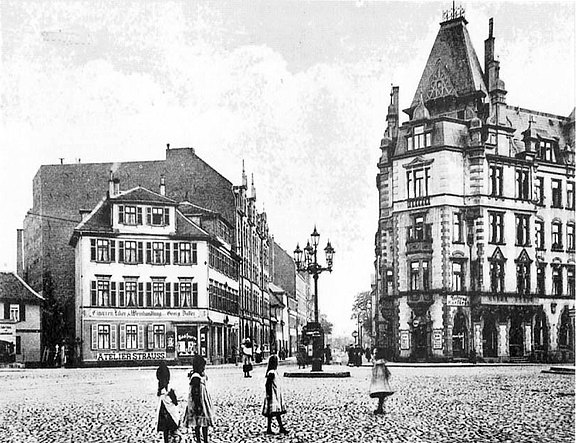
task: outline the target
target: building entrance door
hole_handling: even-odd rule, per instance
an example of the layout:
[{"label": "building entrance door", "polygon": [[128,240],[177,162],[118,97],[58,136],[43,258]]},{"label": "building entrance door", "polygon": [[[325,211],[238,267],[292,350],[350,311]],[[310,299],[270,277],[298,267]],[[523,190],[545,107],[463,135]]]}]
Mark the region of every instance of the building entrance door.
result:
[{"label": "building entrance door", "polygon": [[468,332],[466,324],[466,316],[461,312],[457,312],[454,318],[454,324],[452,334],[452,341],[453,357],[460,358],[465,357],[467,353]]},{"label": "building entrance door", "polygon": [[510,357],[522,357],[524,354],[524,335],[522,323],[522,320],[519,315],[512,315],[511,322],[509,337],[509,351]]},{"label": "building entrance door", "polygon": [[428,341],[427,324],[415,322],[417,324],[413,326],[412,334],[413,352],[413,356],[417,359],[426,359],[428,355]]},{"label": "building entrance door", "polygon": [[494,318],[491,314],[484,317],[483,338],[483,353],[484,357],[498,357],[498,335]]}]

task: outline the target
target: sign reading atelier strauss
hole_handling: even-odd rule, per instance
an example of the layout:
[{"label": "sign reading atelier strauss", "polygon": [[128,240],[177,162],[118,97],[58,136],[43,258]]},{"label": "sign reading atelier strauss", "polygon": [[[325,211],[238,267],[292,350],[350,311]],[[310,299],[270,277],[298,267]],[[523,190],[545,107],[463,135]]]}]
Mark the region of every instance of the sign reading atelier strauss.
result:
[{"label": "sign reading atelier strauss", "polygon": [[84,318],[104,319],[127,318],[133,318],[163,320],[177,319],[184,320],[196,320],[205,319],[208,312],[204,309],[135,309],[95,308],[84,309]]}]

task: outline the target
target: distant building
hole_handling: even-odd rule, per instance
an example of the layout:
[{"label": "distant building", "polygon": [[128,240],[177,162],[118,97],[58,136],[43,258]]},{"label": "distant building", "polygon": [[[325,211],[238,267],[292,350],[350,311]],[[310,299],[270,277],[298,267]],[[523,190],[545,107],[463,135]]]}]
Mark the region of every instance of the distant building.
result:
[{"label": "distant building", "polygon": [[483,70],[473,47],[462,11],[452,10],[445,15],[410,107],[404,111],[409,121],[399,124],[399,87],[393,87],[387,117],[388,125],[381,144],[382,155],[378,165],[379,217],[376,241],[377,341],[395,358],[427,361],[477,357],[487,360],[574,360],[575,248],[574,111],[567,117],[507,105],[505,83],[500,79],[491,19],[485,46]]},{"label": "distant building", "polygon": [[198,353],[214,364],[230,361],[232,346],[238,347],[238,257],[231,250],[232,228],[215,213],[185,202],[180,204],[165,196],[165,185],[162,178],[159,194],[139,186],[121,193],[118,182],[111,179],[109,193],[75,229],[70,242],[76,252],[76,337],[80,338],[81,347],[79,354],[83,364],[110,364],[164,360],[188,363],[194,354]]},{"label": "distant building", "polygon": [[41,322],[43,298],[17,275],[11,272],[0,272],[0,309],[3,314],[2,320],[0,320],[0,363],[20,363],[37,365],[41,360]]}]

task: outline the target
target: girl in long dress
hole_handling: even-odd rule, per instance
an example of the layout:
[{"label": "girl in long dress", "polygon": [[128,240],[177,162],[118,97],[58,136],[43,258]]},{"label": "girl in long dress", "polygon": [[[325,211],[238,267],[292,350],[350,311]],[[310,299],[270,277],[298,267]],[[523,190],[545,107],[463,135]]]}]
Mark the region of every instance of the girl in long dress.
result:
[{"label": "girl in long dress", "polygon": [[265,386],[266,394],[263,404],[262,413],[267,419],[267,434],[275,434],[272,430],[272,418],[275,416],[279,426],[279,432],[282,434],[288,434],[289,431],[283,426],[281,415],[285,414],[286,410],[279,384],[279,378],[277,374],[278,357],[274,354],[269,357],[266,375],[266,382]]},{"label": "girl in long dress", "polygon": [[384,414],[384,402],[386,398],[394,393],[389,384],[390,372],[386,366],[385,353],[383,348],[377,348],[376,351],[372,371],[372,377],[370,387],[370,398],[378,398],[378,406],[374,413],[375,414]]},{"label": "girl in long dress", "polygon": [[190,388],[187,407],[184,421],[184,425],[189,428],[194,427],[196,440],[196,443],[201,443],[201,431],[204,443],[208,443],[208,427],[213,426],[213,408],[211,399],[206,386],[207,378],[205,374],[205,370],[206,362],[203,357],[197,355],[193,357],[192,366],[192,370],[190,376]]},{"label": "girl in long dress", "polygon": [[158,381],[158,390],[157,395],[159,399],[158,407],[156,416],[157,418],[157,432],[163,432],[163,437],[164,443],[168,443],[171,441],[178,441],[182,440],[178,432],[180,421],[180,413],[178,407],[178,401],[175,393],[173,389],[168,389],[170,377],[170,372],[165,361],[161,361],[156,373]]}]

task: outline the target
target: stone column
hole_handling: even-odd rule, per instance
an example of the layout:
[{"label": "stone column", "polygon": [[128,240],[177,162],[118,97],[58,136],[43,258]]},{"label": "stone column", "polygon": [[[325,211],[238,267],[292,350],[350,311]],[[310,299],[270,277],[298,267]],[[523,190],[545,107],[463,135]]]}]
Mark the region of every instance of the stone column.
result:
[{"label": "stone column", "polygon": [[502,358],[503,357],[507,357],[509,356],[507,327],[507,323],[500,323],[498,333],[499,340],[498,341],[498,357]]},{"label": "stone column", "polygon": [[480,322],[474,322],[473,325],[473,339],[474,347],[477,357],[483,357],[483,353],[482,332],[482,327]]},{"label": "stone column", "polygon": [[524,355],[529,357],[532,353],[532,326],[529,324],[525,324],[524,331]]}]

